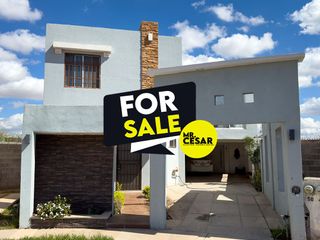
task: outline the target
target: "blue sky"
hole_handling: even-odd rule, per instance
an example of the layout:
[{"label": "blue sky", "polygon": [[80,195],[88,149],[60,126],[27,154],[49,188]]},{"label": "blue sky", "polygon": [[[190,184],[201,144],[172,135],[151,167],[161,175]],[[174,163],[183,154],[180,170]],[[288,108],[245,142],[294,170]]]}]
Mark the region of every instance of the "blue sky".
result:
[{"label": "blue sky", "polygon": [[303,0],[260,1],[250,0],[243,1],[181,0],[127,0],[113,1],[109,0],[49,1],[21,0],[1,0],[0,5],[0,131],[15,133],[20,131],[24,103],[41,104],[44,73],[44,40],[46,23],[55,23],[138,30],[141,20],[159,21],[160,35],[177,35],[182,37],[183,45],[183,58],[184,64],[200,63],[210,61],[236,59],[246,57],[264,56],[291,53],[306,52],[306,59],[299,67],[300,96],[302,119],[302,132],[304,136],[320,135],[320,4],[320,0],[307,1]]}]

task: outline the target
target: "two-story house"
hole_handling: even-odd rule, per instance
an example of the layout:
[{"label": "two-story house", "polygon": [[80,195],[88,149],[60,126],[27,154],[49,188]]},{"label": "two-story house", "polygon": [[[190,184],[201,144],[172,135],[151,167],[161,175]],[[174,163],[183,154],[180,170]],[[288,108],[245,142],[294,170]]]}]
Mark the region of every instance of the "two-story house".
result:
[{"label": "two-story house", "polygon": [[[29,219],[34,214],[36,205],[52,199],[58,194],[68,197],[72,202],[72,210],[74,214],[101,213],[112,210],[113,189],[116,181],[122,183],[124,189],[140,189],[150,184],[150,166],[148,156],[130,152],[130,145],[107,147],[103,144],[103,99],[104,95],[152,87],[154,79],[147,74],[147,69],[178,66],[182,64],[182,49],[180,37],[158,36],[158,24],[153,22],[142,22],[139,31],[135,31],[90,27],[51,24],[47,24],[45,54],[45,75],[43,105],[26,105],[23,123],[23,144],[21,174],[20,227],[30,227]],[[206,159],[188,161],[181,152],[176,140],[168,142],[168,146],[175,155],[167,156],[166,177],[167,185],[177,184],[186,181],[186,175],[198,172],[228,172],[233,173],[240,169],[251,171],[242,140],[246,136],[257,136],[257,125],[229,125],[227,126],[218,126],[219,143],[215,152]],[[239,158],[234,158],[234,151],[239,151]]]}]

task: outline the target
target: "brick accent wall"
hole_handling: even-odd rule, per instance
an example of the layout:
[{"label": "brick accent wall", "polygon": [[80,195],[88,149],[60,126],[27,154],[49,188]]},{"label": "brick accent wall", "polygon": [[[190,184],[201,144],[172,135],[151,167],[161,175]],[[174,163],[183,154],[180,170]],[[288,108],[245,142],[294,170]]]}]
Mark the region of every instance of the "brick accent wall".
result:
[{"label": "brick accent wall", "polygon": [[320,177],[320,140],[302,140],[301,143],[302,154],[303,172],[304,177]]},{"label": "brick accent wall", "polygon": [[[150,69],[154,69],[158,68],[158,23],[156,22],[142,22],[140,26],[141,44],[140,49],[141,47],[141,87],[142,89],[151,88],[154,86],[154,78],[147,75],[147,70]],[[153,40],[151,41],[148,40],[148,33],[152,33],[153,37]]]},{"label": "brick accent wall", "polygon": [[53,200],[54,196],[59,194],[68,198],[71,200],[71,206],[73,214],[98,214],[103,212],[112,208],[112,180],[113,158],[113,147],[106,147],[103,143],[103,136],[63,135],[36,135],[36,142],[35,179],[35,206],[39,203]]},{"label": "brick accent wall", "polygon": [[0,143],[0,190],[4,190],[19,189],[20,183],[20,176],[21,154],[21,143]]}]

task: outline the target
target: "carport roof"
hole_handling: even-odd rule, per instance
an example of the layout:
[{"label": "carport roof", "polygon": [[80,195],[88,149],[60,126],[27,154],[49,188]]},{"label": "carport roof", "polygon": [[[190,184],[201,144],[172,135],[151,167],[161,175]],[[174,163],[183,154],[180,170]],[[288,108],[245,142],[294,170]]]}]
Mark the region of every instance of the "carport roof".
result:
[{"label": "carport roof", "polygon": [[156,69],[149,69],[148,72],[149,76],[154,76],[167,75],[179,73],[198,71],[214,69],[228,68],[233,67],[258,64],[269,63],[281,62],[294,61],[300,62],[304,59],[305,53],[298,53],[296,54],[292,54],[272,56],[264,57],[250,58],[246,58],[237,60],[223,61],[214,62],[198,64],[189,65],[173,67],[164,68]]}]

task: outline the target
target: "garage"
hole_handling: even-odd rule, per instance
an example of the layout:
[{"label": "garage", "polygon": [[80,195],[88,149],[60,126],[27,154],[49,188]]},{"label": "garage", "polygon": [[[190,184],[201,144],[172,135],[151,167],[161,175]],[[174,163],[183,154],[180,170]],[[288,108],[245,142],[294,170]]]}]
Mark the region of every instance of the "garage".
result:
[{"label": "garage", "polygon": [[99,214],[112,209],[112,191],[113,147],[108,147],[103,144],[103,135],[54,135],[36,134],[35,171],[35,191],[34,198],[35,210],[37,204],[51,200],[59,194],[68,198],[71,202],[71,209],[73,214]]},{"label": "garage", "polygon": [[212,179],[224,173],[229,174],[236,174],[245,175],[251,172],[251,165],[248,159],[247,153],[245,149],[245,142],[238,140],[234,140],[230,141],[219,141],[212,153],[205,157],[200,159],[193,159],[187,156],[185,157],[186,172],[187,182],[201,182],[212,181]]}]

